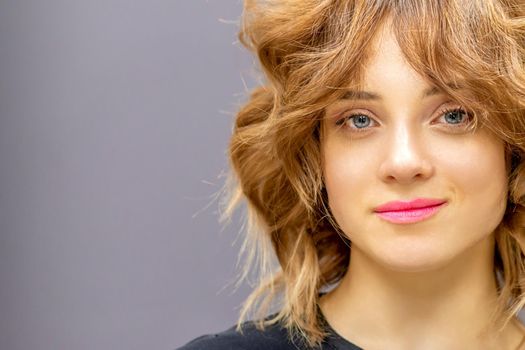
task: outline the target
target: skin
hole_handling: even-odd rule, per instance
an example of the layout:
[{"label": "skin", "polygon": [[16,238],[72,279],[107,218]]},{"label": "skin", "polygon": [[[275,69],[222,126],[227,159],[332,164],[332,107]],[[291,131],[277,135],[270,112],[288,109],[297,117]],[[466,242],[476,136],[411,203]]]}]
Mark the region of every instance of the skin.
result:
[{"label": "skin", "polygon": [[[321,298],[320,307],[328,322],[341,336],[366,349],[424,349],[516,349],[524,334],[517,320],[513,320],[500,335],[481,333],[489,319],[497,293],[493,270],[494,244],[494,230],[502,220],[506,206],[508,181],[503,142],[484,128],[467,131],[469,116],[461,113],[443,113],[444,109],[456,109],[462,107],[439,91],[423,96],[433,86],[409,66],[390,30],[387,25],[374,40],[372,57],[365,69],[364,90],[377,95],[375,99],[367,99],[362,93],[337,102],[327,108],[322,126],[323,173],[332,214],[344,233],[352,242],[352,253],[348,272],[336,288]],[[372,211],[375,207],[391,200],[410,200],[418,197],[446,199],[448,204],[435,215],[425,221],[409,224],[394,224],[381,219]],[[352,115],[366,115],[361,120],[349,118],[339,126],[336,122]],[[449,119],[463,116],[465,123],[455,124]],[[364,132],[357,133],[357,127],[364,127]]]}]

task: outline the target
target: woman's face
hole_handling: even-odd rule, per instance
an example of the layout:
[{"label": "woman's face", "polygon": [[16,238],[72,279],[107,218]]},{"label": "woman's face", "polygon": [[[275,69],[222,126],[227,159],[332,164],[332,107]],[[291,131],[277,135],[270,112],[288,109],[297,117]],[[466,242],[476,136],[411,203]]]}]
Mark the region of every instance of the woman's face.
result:
[{"label": "woman's face", "polygon": [[[404,59],[395,39],[388,30],[375,40],[375,52],[365,70],[364,91],[350,92],[342,99],[326,109],[322,138],[323,170],[330,208],[338,224],[351,241],[353,246],[374,260],[391,269],[403,271],[421,271],[442,266],[489,236],[501,221],[506,207],[507,184],[504,143],[484,128],[469,132],[466,128],[471,117],[461,110],[461,106],[434,88],[412,69]],[[383,215],[375,211],[377,207],[392,201],[410,201],[417,198],[436,199],[445,203],[437,209],[408,210],[403,213],[388,210]]]}]

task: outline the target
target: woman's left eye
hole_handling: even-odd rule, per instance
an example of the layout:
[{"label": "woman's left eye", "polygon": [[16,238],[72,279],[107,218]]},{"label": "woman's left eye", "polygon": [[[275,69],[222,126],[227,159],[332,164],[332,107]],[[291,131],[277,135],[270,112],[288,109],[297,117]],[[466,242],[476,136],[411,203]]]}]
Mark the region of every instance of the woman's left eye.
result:
[{"label": "woman's left eye", "polygon": [[470,123],[472,118],[468,112],[461,108],[454,108],[452,109],[446,109],[441,111],[439,119],[443,119],[447,127],[453,127],[457,125],[463,126]]}]

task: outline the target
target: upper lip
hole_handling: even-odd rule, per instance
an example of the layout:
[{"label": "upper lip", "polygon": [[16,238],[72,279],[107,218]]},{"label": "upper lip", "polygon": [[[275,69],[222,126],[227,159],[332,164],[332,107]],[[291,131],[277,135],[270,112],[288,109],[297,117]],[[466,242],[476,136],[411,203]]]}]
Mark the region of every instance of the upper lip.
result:
[{"label": "upper lip", "polygon": [[375,212],[398,211],[414,209],[427,207],[434,206],[442,204],[447,201],[442,199],[424,198],[416,198],[416,199],[405,201],[393,201],[385,203],[379,206],[374,209]]}]

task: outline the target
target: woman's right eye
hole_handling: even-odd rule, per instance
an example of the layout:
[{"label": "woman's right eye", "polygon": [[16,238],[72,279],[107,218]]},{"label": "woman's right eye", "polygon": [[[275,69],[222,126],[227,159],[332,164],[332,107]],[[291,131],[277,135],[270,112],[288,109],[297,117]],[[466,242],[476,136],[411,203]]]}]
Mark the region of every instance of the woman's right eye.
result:
[{"label": "woman's right eye", "polygon": [[336,125],[351,130],[351,132],[362,132],[367,131],[369,126],[374,125],[376,123],[372,118],[365,114],[361,113],[354,113],[343,117],[336,122]]}]

